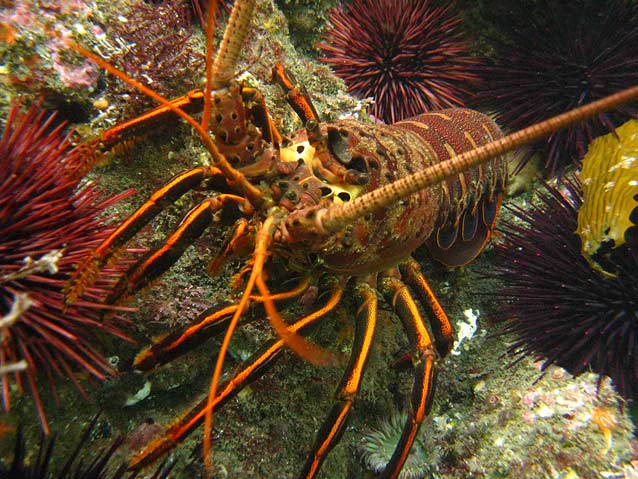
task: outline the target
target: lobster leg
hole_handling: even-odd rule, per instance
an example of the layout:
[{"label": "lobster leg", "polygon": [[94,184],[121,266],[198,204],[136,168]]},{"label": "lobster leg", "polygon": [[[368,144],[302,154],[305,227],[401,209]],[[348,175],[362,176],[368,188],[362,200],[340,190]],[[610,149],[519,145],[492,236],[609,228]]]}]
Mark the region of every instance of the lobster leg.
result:
[{"label": "lobster leg", "polygon": [[[168,118],[178,118],[170,107],[162,105],[128,121],[116,125],[103,132],[95,138],[77,146],[76,151],[84,160],[83,174],[89,171],[102,159],[104,155],[110,152],[117,146],[148,131],[152,126],[161,124]],[[193,90],[182,96],[170,101],[172,106],[180,109],[189,114],[199,111],[203,108],[203,92],[199,90]]]},{"label": "lobster leg", "polygon": [[[162,436],[154,440],[142,451],[131,459],[129,468],[135,470],[140,469],[152,463],[176,446],[180,442],[204,420],[208,404],[208,394],[199,401],[186,413],[169,427]],[[274,361],[284,348],[285,342],[279,338],[269,342],[244,363],[240,370],[231,378],[220,386],[213,403],[213,408],[219,408],[249,384],[260,377],[264,372]],[[336,307],[343,295],[343,286],[336,281],[332,279],[331,295],[323,306],[319,309],[290,325],[290,330],[294,332],[301,332],[308,329]]]},{"label": "lobster leg", "polygon": [[243,204],[245,200],[241,197],[229,194],[222,194],[203,201],[188,213],[173,233],[168,237],[163,245],[157,249],[148,253],[135,264],[129,270],[117,283],[105,301],[106,304],[113,304],[140,290],[161,275],[175,263],[192,243],[194,239],[200,236],[215,220],[215,214],[230,205],[236,206]]},{"label": "lobster leg", "polygon": [[357,314],[354,344],[350,359],[336,393],[336,402],[321,427],[311,451],[299,477],[305,479],[309,479],[315,477],[324,459],[343,433],[346,421],[359,388],[372,343],[377,319],[377,298],[375,290],[368,283],[359,282],[356,287],[362,298],[362,303]]},{"label": "lobster leg", "polygon": [[[280,86],[286,97],[287,102],[300,118],[305,127],[309,143],[316,149],[315,154],[321,162],[313,166],[318,175],[334,183],[346,183],[354,185],[366,184],[367,180],[367,175],[355,169],[349,169],[335,159],[335,155],[331,154],[330,149],[333,153],[341,149],[343,140],[334,131],[327,136],[321,131],[318,114],[305,89],[295,85],[293,76],[278,62],[272,69],[272,81]],[[350,162],[350,158],[341,158],[346,163]]]},{"label": "lobster leg", "polygon": [[194,189],[206,180],[221,181],[225,182],[224,175],[216,168],[198,167],[178,174],[157,191],[126,220],[87,257],[77,268],[64,291],[66,304],[73,304],[86,288],[92,284],[100,269],[106,265],[125,244],[168,205],[174,202],[186,193]]},{"label": "lobster leg", "polygon": [[435,377],[434,364],[436,353],[431,338],[423,321],[413,297],[405,284],[397,278],[388,276],[383,278],[381,282],[381,292],[400,318],[409,338],[413,352],[414,370],[414,380],[408,412],[408,417],[397,445],[391,458],[381,476],[385,479],[396,479],[406,461],[421,424],[431,407],[434,390]]},{"label": "lobster leg", "polygon": [[[174,331],[154,341],[154,343],[138,353],[133,363],[134,368],[143,371],[147,371],[167,363],[198,346],[209,338],[218,334],[225,330],[237,308],[237,304],[221,306],[215,306],[206,310],[188,327]],[[299,296],[310,287],[310,277],[306,277],[294,288],[285,292],[271,295],[271,300],[284,300]],[[248,308],[254,308],[262,298],[258,296],[250,298],[254,301]]]},{"label": "lobster leg", "polygon": [[312,103],[308,94],[305,90],[294,84],[294,79],[291,73],[284,68],[282,64],[278,63],[273,66],[272,73],[272,82],[278,84],[284,93],[289,104],[300,118],[304,125],[310,120],[319,121],[319,117],[317,112]]},{"label": "lobster leg", "polygon": [[418,262],[410,257],[398,265],[403,279],[417,292],[420,299],[424,300],[427,306],[427,310],[431,312],[430,327],[434,336],[434,342],[437,352],[441,357],[445,357],[452,348],[454,340],[452,326],[444,310],[439,303],[433,292],[422,273]]}]

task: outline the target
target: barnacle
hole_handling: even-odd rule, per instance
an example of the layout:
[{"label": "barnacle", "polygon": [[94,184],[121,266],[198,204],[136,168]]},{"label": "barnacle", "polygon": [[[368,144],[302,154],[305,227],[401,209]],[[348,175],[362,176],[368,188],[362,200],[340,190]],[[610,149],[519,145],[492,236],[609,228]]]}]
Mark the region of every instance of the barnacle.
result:
[{"label": "barnacle", "polygon": [[581,177],[583,188],[583,203],[579,211],[577,232],[582,242],[582,254],[595,269],[607,275],[615,274],[606,265],[610,251],[625,244],[629,247],[638,246],[638,121],[630,120],[612,133],[598,138],[592,142],[584,159]]}]

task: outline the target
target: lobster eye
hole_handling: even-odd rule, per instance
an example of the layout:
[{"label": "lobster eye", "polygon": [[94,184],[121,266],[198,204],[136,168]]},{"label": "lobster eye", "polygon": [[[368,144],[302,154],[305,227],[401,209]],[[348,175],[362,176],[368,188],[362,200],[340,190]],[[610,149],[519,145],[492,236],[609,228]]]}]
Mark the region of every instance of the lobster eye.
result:
[{"label": "lobster eye", "polygon": [[351,162],[350,167],[355,170],[363,173],[367,172],[367,163],[366,159],[362,156],[358,155],[353,157]]},{"label": "lobster eye", "polygon": [[352,159],[349,149],[348,139],[350,135],[344,130],[340,130],[336,128],[328,128],[328,146],[329,150],[338,160],[344,164],[349,164]]}]

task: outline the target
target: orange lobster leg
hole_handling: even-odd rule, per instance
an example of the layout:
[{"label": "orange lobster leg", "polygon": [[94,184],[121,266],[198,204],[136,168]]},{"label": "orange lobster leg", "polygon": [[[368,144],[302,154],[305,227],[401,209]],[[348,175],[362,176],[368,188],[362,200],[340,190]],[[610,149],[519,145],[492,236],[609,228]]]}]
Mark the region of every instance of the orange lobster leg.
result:
[{"label": "orange lobster leg", "polygon": [[224,331],[237,308],[236,303],[222,307],[216,306],[205,311],[195,320],[195,324],[183,330],[172,331],[166,335],[154,340],[153,344],[140,351],[135,358],[133,365],[134,369],[148,371],[167,363],[198,346],[207,339]]},{"label": "orange lobster leg", "polygon": [[[166,430],[165,434],[153,441],[141,452],[132,459],[129,465],[130,469],[137,470],[147,466],[172,449],[200,424],[205,418],[208,405],[208,395],[206,395],[185,414]],[[243,367],[229,380],[222,384],[214,398],[213,407],[217,409],[231,399],[246,386],[261,376],[268,366],[270,366],[283,349],[285,343],[281,338],[269,342],[244,363]],[[335,308],[342,296],[343,286],[333,279],[332,293],[324,305],[318,310],[297,321],[289,326],[290,330],[296,333],[307,329]]]},{"label": "orange lobster leg", "polygon": [[366,283],[360,282],[355,286],[363,300],[357,313],[354,343],[350,359],[336,393],[337,400],[320,428],[315,442],[299,477],[306,479],[315,477],[325,457],[338,441],[341,436],[354,400],[359,389],[364,370],[372,345],[377,319],[377,298],[375,290]]},{"label": "orange lobster leg", "polygon": [[281,87],[286,96],[287,101],[302,121],[304,125],[310,120],[319,121],[319,117],[315,108],[310,99],[308,94],[305,90],[294,84],[294,78],[291,73],[284,68],[282,64],[278,63],[273,66],[272,73],[272,81]]},{"label": "orange lobster leg", "polygon": [[[144,134],[158,125],[165,124],[167,120],[179,118],[175,111],[175,107],[190,115],[202,112],[204,105],[204,92],[199,89],[194,89],[180,97],[170,100],[170,106],[162,105],[146,112],[137,117],[114,126],[103,132],[96,138],[78,146],[78,150],[86,159],[86,171],[92,168],[101,158],[105,154],[109,152],[118,145],[130,139]],[[252,113],[255,125],[261,129],[265,141],[269,143],[281,144],[281,137],[268,113],[264,97],[260,92],[253,88],[247,87],[241,87],[241,95],[245,103],[251,103],[250,109]]]},{"label": "orange lobster leg", "polygon": [[168,237],[163,245],[157,249],[148,253],[135,264],[129,270],[117,283],[105,301],[106,304],[113,304],[142,289],[172,266],[181,256],[188,246],[192,244],[194,239],[200,236],[215,220],[215,214],[229,206],[237,206],[243,204],[245,200],[239,196],[228,194],[222,194],[203,201],[188,213],[173,233]]},{"label": "orange lobster leg", "polygon": [[175,201],[188,192],[200,185],[206,180],[213,180],[225,183],[224,177],[217,168],[198,167],[178,174],[156,192],[128,218],[83,261],[73,275],[65,289],[65,303],[73,304],[86,288],[92,284],[100,269],[105,266],[114,255],[135,235],[167,206]]},{"label": "orange lobster leg", "polygon": [[[300,118],[305,127],[309,142],[316,150],[315,154],[321,162],[312,166],[316,174],[333,183],[346,183],[355,185],[364,184],[368,176],[356,170],[347,168],[335,158],[329,149],[329,142],[335,152],[340,149],[343,139],[334,134],[329,138],[321,131],[319,116],[306,91],[300,87],[294,84],[294,77],[278,62],[272,69],[272,81],[280,86],[286,96],[286,100]],[[351,159],[341,158],[347,164]]]},{"label": "orange lobster leg", "polygon": [[415,290],[420,298],[425,301],[428,307],[427,309],[431,314],[430,327],[435,339],[435,346],[437,351],[441,357],[445,357],[452,348],[454,340],[452,326],[444,310],[439,303],[437,299],[422,273],[419,264],[411,256],[409,258],[398,265],[403,279],[407,282],[409,286]]},{"label": "orange lobster leg", "polygon": [[[104,156],[118,146],[133,138],[143,135],[155,126],[164,123],[169,118],[178,118],[171,107],[165,106],[159,106],[131,120],[123,122],[103,132],[95,138],[77,146],[76,151],[84,160],[84,167],[80,173],[85,174],[95,166]],[[170,101],[171,105],[182,110],[187,113],[194,113],[203,109],[203,92],[198,89],[191,91],[180,97]]]},{"label": "orange lobster leg", "polygon": [[246,253],[254,244],[253,232],[251,228],[248,219],[241,218],[236,221],[231,234],[227,238],[222,248],[221,252],[216,255],[210,262],[207,268],[207,272],[209,276],[213,277],[217,275],[222,267],[228,259],[240,253]]},{"label": "orange lobster leg", "polygon": [[[207,309],[195,320],[193,324],[185,328],[172,331],[166,335],[155,340],[152,344],[141,351],[136,357],[133,365],[136,370],[147,371],[167,363],[191,350],[211,337],[219,334],[227,328],[230,320],[237,309],[237,303],[223,306],[218,305]],[[289,299],[300,295],[307,290],[310,285],[310,277],[305,277],[299,284],[289,291],[273,294],[270,298],[275,301]],[[250,297],[254,302],[249,305],[248,315],[251,313],[250,308],[254,308],[263,298],[259,296]]]},{"label": "orange lobster leg", "polygon": [[432,402],[435,381],[434,362],[436,355],[430,336],[425,326],[413,297],[404,283],[399,279],[392,277],[384,277],[381,282],[381,291],[400,318],[410,341],[413,352],[414,370],[414,382],[410,400],[407,419],[393,454],[381,477],[385,479],[396,479],[399,475],[417,435],[421,424],[429,412]]},{"label": "orange lobster leg", "polygon": [[[116,144],[130,137],[142,134],[154,126],[162,124],[169,118],[178,118],[171,107],[162,105],[144,113],[137,117],[119,124],[103,132],[99,137],[103,151],[108,151]],[[180,109],[189,114],[201,111],[203,107],[203,92],[198,89],[190,91],[181,97],[170,100],[171,105]]]}]

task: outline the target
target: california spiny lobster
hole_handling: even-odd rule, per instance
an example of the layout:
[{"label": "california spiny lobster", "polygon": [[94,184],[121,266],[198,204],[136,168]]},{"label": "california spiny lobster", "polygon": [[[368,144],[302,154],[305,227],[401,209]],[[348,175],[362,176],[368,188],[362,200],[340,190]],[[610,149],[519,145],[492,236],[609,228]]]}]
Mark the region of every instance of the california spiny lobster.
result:
[{"label": "california spiny lobster", "polygon": [[[225,244],[208,268],[212,274],[229,258],[249,258],[238,279],[245,283],[240,301],[203,313],[196,325],[170,333],[138,354],[134,367],[146,371],[161,366],[214,334],[224,334],[208,396],[132,459],[131,469],[143,467],[174,447],[198,424],[204,420],[204,461],[209,472],[213,412],[260,375],[287,346],[303,358],[318,364],[338,364],[339,357],[309,341],[303,334],[336,307],[346,287],[353,291],[358,303],[353,347],[333,406],[323,424],[299,477],[315,478],[324,459],[340,437],[358,391],[372,345],[377,321],[377,290],[385,297],[401,320],[411,344],[414,379],[407,418],[399,441],[382,477],[397,478],[432,402],[436,359],[447,355],[452,345],[452,326],[410,253],[423,244],[433,258],[452,266],[465,264],[479,254],[488,241],[497,216],[506,177],[503,154],[576,121],[637,98],[638,86],[505,137],[490,118],[471,110],[457,109],[428,113],[390,126],[345,120],[322,124],[308,98],[279,64],[273,68],[273,77],[306,127],[290,139],[283,139],[274,126],[259,92],[231,79],[248,31],[256,0],[236,1],[217,56],[212,62],[212,27],[208,29],[207,87],[175,100],[166,100],[118,71],[93,54],[76,45],[76,50],[163,104],[159,108],[105,132],[93,141],[81,146],[90,162],[135,131],[168,115],[177,115],[189,123],[198,133],[212,160],[211,167],[198,167],[179,174],[157,191],[78,267],[66,290],[66,301],[72,303],[137,232],[167,206],[192,189],[203,186],[217,193],[194,207],[161,246],[140,259],[120,280],[105,302],[112,303],[123,301],[163,274],[206,229],[213,226],[231,228]],[[242,315],[258,306],[264,309],[278,336],[257,352],[228,381],[220,381],[229,342]],[[274,302],[300,297],[319,277],[331,292],[321,308],[289,324],[283,321]],[[302,278],[297,287],[272,294],[268,282],[280,269],[294,272]],[[418,304],[426,310],[430,319],[429,331],[422,317]],[[190,116],[197,110],[203,110],[200,122]]]}]

